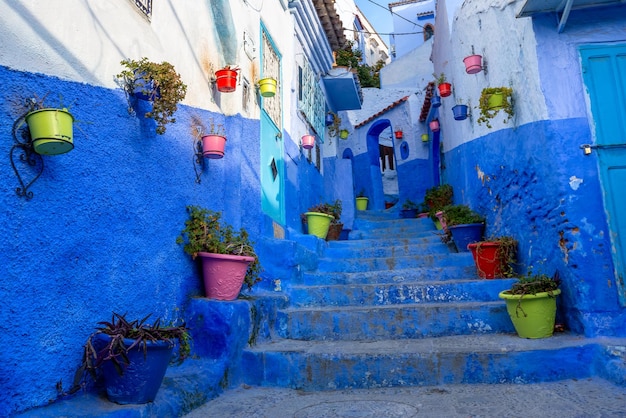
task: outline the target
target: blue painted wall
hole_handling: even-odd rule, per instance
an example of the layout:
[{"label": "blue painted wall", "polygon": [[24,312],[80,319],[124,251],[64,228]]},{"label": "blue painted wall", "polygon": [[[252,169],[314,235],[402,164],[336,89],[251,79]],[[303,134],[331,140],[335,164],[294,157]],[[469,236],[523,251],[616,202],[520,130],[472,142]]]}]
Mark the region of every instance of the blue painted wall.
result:
[{"label": "blue painted wall", "polygon": [[[83,344],[98,322],[109,319],[112,312],[127,313],[131,319],[149,314],[169,320],[183,316],[191,297],[202,293],[199,270],[175,241],[186,219],[185,205],[196,204],[223,212],[224,219],[236,227],[245,226],[258,244],[261,260],[269,258],[271,243],[261,239],[261,231],[268,223],[260,210],[259,169],[259,121],[221,115],[182,106],[176,114],[177,123],[168,125],[165,135],[155,135],[153,121],[128,114],[126,101],[122,90],[111,90],[40,75],[18,72],[0,66],[1,97],[0,124],[4,139],[1,146],[5,161],[0,167],[1,191],[0,233],[4,238],[0,244],[0,264],[3,268],[0,290],[3,307],[0,311],[0,344],[4,347],[0,377],[0,416],[46,403],[57,396],[55,385],[61,380],[64,391],[68,389],[81,358]],[[45,167],[40,179],[30,188],[34,195],[30,202],[16,195],[17,180],[7,158],[12,145],[11,127],[23,112],[23,102],[34,95],[47,98],[49,105],[56,105],[60,96],[75,117],[74,150],[67,154],[45,158]],[[224,122],[228,139],[225,158],[209,161],[203,171],[201,184],[196,184],[193,166],[193,116],[207,122],[210,117]],[[26,177],[32,176],[27,166]]]},{"label": "blue painted wall", "polygon": [[[445,154],[447,168],[444,172],[445,182],[453,185],[456,203],[467,203],[475,210],[487,216],[487,229],[485,235],[510,235],[519,240],[518,256],[520,273],[531,267],[536,272],[554,273],[558,269],[563,281],[559,304],[561,317],[572,331],[592,336],[599,335],[626,335],[623,324],[626,319],[624,311],[618,304],[606,222],[603,210],[596,164],[594,160],[583,156],[577,145],[589,140],[589,127],[586,119],[577,118],[557,121],[543,121],[493,133],[456,148]],[[578,185],[572,182],[571,176],[585,180]],[[453,170],[452,167],[469,167],[475,170]],[[573,150],[563,154],[559,150]]]}]

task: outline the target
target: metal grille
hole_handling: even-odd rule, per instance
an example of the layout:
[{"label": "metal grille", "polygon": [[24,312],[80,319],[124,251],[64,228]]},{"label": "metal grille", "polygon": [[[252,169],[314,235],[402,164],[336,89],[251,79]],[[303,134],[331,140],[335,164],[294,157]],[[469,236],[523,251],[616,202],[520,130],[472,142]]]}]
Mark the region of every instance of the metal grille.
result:
[{"label": "metal grille", "polygon": [[137,8],[149,18],[151,17],[152,7],[152,0],[134,0],[134,2]]},{"label": "metal grille", "polygon": [[282,125],[281,98],[281,84],[279,76],[280,76],[280,58],[273,46],[270,40],[265,32],[263,32],[263,52],[262,75],[264,79],[270,77],[276,79],[277,83],[277,87],[276,94],[272,97],[263,98],[263,108],[279,129]]}]

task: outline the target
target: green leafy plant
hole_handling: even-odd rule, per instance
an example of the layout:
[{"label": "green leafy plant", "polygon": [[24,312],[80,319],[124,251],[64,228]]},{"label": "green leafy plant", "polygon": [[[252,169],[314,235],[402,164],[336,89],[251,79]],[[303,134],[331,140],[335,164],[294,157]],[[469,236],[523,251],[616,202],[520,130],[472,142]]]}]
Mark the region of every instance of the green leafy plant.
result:
[{"label": "green leafy plant", "polygon": [[[506,123],[514,116],[514,109],[513,90],[508,87],[488,87],[483,89],[479,101],[479,105],[480,115],[477,121],[480,124],[485,124],[488,128],[492,128],[490,122],[501,110],[507,113],[502,123]],[[494,108],[490,106],[489,101],[490,97],[495,94],[502,94],[503,98],[503,106]]]},{"label": "green leafy plant", "polygon": [[371,87],[380,88],[380,70],[385,66],[385,62],[383,60],[379,60],[373,67],[362,63],[363,60],[361,51],[354,48],[354,41],[348,41],[344,48],[335,51],[335,61],[338,66],[348,67],[356,71],[362,87]]},{"label": "green leafy plant", "polygon": [[438,75],[435,73],[433,73],[433,77],[434,77],[437,84],[438,85],[440,85],[447,82],[447,79],[444,73],[443,72]]},{"label": "green leafy plant", "polygon": [[261,265],[247,231],[243,227],[237,233],[232,226],[224,223],[221,219],[221,212],[217,212],[191,204],[187,209],[189,216],[185,222],[185,226],[177,240],[177,244],[184,244],[184,251],[194,259],[199,252],[247,256],[253,257],[254,261],[248,267],[245,278],[245,283],[250,290],[260,279]]},{"label": "green leafy plant", "polygon": [[434,218],[434,214],[439,211],[443,209],[444,207],[452,204],[453,193],[453,189],[451,185],[445,184],[430,188],[426,191],[424,199],[429,208],[430,215]]},{"label": "green leafy plant", "polygon": [[448,205],[442,209],[446,223],[448,227],[457,225],[461,225],[477,223],[485,223],[485,218],[481,215],[477,213],[472,210],[466,205]]},{"label": "green leafy plant", "polygon": [[130,105],[130,98],[139,87],[152,103],[152,110],[146,113],[144,117],[154,119],[157,125],[156,131],[159,135],[165,133],[167,123],[175,123],[174,114],[177,110],[177,105],[185,98],[187,87],[184,83],[172,64],[165,62],[157,63],[149,61],[145,56],[139,60],[124,59],[120,64],[127,68],[115,76],[124,90],[129,104],[129,113],[135,113]]},{"label": "green leafy plant", "polygon": [[409,210],[416,210],[421,207],[420,206],[420,205],[414,202],[409,199],[406,199],[402,206],[402,209]]},{"label": "green leafy plant", "polygon": [[[140,320],[126,320],[126,314],[122,315],[113,312],[111,321],[98,322],[99,326],[96,331],[89,336],[85,345],[81,365],[75,375],[73,387],[70,392],[75,392],[83,386],[87,374],[91,375],[95,381],[97,377],[97,370],[107,361],[111,361],[118,373],[123,376],[125,369],[130,363],[128,356],[129,351],[137,347],[143,351],[145,357],[147,353],[148,342],[164,341],[174,347],[177,342],[178,348],[177,363],[183,362],[189,355],[191,348],[191,337],[185,323],[169,326],[162,325],[159,319],[152,324],[146,323],[151,314]],[[103,347],[93,343],[97,334],[103,334],[110,337]]]},{"label": "green leafy plant", "polygon": [[341,119],[336,113],[330,112],[327,114],[332,115],[333,119],[333,123],[332,124],[328,126],[328,133],[330,137],[335,137],[339,134],[341,122],[343,121]]},{"label": "green leafy plant", "polygon": [[364,188],[361,188],[357,194],[356,198],[357,197],[367,197],[366,194],[366,192]]}]

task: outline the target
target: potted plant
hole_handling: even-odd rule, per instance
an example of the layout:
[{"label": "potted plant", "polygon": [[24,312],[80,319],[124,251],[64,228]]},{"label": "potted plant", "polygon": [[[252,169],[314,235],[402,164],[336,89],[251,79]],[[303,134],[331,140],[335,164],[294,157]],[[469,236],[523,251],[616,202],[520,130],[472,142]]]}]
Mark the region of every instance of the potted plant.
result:
[{"label": "potted plant", "polygon": [[347,139],[349,135],[349,131],[346,129],[341,129],[339,132],[340,139]]},{"label": "potted plant", "polygon": [[447,228],[448,238],[452,238],[456,247],[459,252],[469,252],[468,245],[473,242],[481,241],[484,228],[484,217],[470,209],[467,205],[450,205],[443,208],[443,215]]},{"label": "potted plant", "polygon": [[95,381],[101,373],[109,400],[121,404],[141,404],[153,401],[159,389],[168,366],[173,359],[172,352],[177,346],[177,357],[179,363],[189,356],[191,338],[185,324],[168,326],[162,325],[159,319],[152,324],[146,323],[150,315],[140,320],[127,320],[125,316],[113,313],[111,321],[100,321],[96,331],[89,336],[85,345],[81,366],[75,375],[73,392],[81,388],[88,373]]},{"label": "potted plant", "polygon": [[74,148],[73,139],[73,124],[74,118],[67,108],[62,106],[55,108],[45,105],[43,100],[31,99],[29,109],[31,110],[26,114],[25,119],[29,129],[33,150],[40,155],[57,155],[69,152]]},{"label": "potted plant", "polygon": [[227,66],[219,70],[215,71],[215,81],[219,92],[226,93],[234,92],[236,89],[237,79],[239,68],[231,68],[231,66]]},{"label": "potted plant", "polygon": [[420,205],[408,199],[406,199],[402,206],[402,208],[400,212],[400,217],[403,218],[416,218],[417,216],[417,211],[419,206]]},{"label": "potted plant", "polygon": [[513,269],[516,259],[517,242],[513,237],[507,236],[501,236],[469,244],[468,247],[472,254],[477,270],[478,276],[487,279],[492,279],[500,277],[512,277],[514,273]]},{"label": "potted plant", "polygon": [[436,118],[429,123],[429,126],[432,132],[438,132],[440,129],[439,121]]},{"label": "potted plant", "polygon": [[426,190],[424,198],[424,202],[429,206],[429,212],[433,215],[437,212],[442,210],[444,207],[452,204],[453,194],[453,190],[452,186],[447,184],[442,184],[444,185],[434,186]]},{"label": "potted plant", "polygon": [[511,88],[507,87],[487,87],[482,90],[479,102],[480,115],[477,121],[480,124],[486,124],[487,128],[491,128],[490,120],[494,118],[501,110],[506,114],[503,123],[507,123],[514,115],[514,107],[513,92]]},{"label": "potted plant", "polygon": [[339,240],[344,226],[340,219],[342,211],[342,204],[341,200],[337,199],[330,207],[333,218],[330,223],[328,232],[326,238],[327,241],[335,240]]},{"label": "potted plant", "polygon": [[259,275],[261,267],[253,245],[246,230],[242,228],[237,233],[232,226],[223,222],[220,213],[197,206],[187,206],[189,217],[185,222],[185,226],[177,240],[177,244],[184,244],[184,251],[194,259],[200,258],[202,265],[205,293],[207,297],[220,300],[234,300],[239,295],[244,282],[249,290],[260,280]]},{"label": "potted plant", "polygon": [[[177,110],[177,104],[185,98],[187,87],[184,83],[172,64],[167,62],[157,63],[149,61],[145,56],[139,60],[124,59],[120,63],[127,68],[115,76],[124,90],[128,101],[132,97],[152,102],[152,110],[144,114],[146,118],[152,118],[157,124],[156,133],[161,134],[165,133],[167,124],[175,122],[174,114]],[[129,113],[134,113],[133,107],[129,105]]]},{"label": "potted plant", "polygon": [[356,198],[356,209],[359,210],[366,210],[367,208],[369,199],[366,197],[365,193],[365,189],[361,189],[357,195]]},{"label": "potted plant", "polygon": [[202,137],[201,140],[203,157],[211,159],[219,159],[223,158],[225,151],[225,144],[227,140],[225,134],[225,127],[221,124],[216,124],[212,118],[207,133],[202,133]]},{"label": "potted plant", "polygon": [[400,129],[394,132],[394,134],[396,139],[402,139],[403,137],[403,131]]},{"label": "potted plant", "polygon": [[523,276],[509,289],[499,293],[499,298],[506,300],[507,310],[517,333],[520,337],[533,339],[550,337],[553,333],[556,314],[556,297],[562,292],[559,288],[560,279],[557,271],[552,278],[544,274],[534,274],[530,271],[527,275]]},{"label": "potted plant", "polygon": [[277,89],[277,79],[270,77],[259,80],[258,85],[259,90],[262,97],[274,97],[276,93]]},{"label": "potted plant", "polygon": [[326,239],[331,223],[335,218],[334,216],[336,208],[332,205],[327,203],[320,203],[309,208],[305,215],[307,217],[308,233],[322,239]]},{"label": "potted plant", "polygon": [[433,74],[436,80],[438,87],[439,93],[441,97],[447,97],[451,95],[451,84],[447,82],[447,81],[446,77],[444,73],[440,73],[439,75]]}]

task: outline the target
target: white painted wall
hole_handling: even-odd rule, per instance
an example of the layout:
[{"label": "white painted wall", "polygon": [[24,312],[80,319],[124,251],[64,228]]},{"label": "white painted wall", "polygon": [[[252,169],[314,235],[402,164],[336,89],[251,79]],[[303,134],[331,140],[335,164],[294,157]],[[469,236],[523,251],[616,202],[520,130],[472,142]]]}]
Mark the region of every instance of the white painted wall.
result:
[{"label": "white painted wall", "polygon": [[[524,1],[518,0],[502,0],[462,2],[458,0],[440,0],[438,4],[436,33],[433,50],[433,60],[436,74],[445,73],[449,82],[453,84],[453,95],[442,99],[442,105],[440,109],[440,120],[445,137],[445,150],[447,151],[475,138],[485,135],[498,129],[504,129],[547,118],[546,106],[540,86],[537,62],[535,39],[531,19],[514,17]],[[515,117],[506,124],[501,123],[503,116],[499,114],[492,124],[492,130],[475,122],[479,115],[478,105],[480,94],[484,87],[508,86],[513,88],[515,101]],[[463,58],[472,53],[472,45],[476,54],[482,55],[487,64],[487,71],[472,75],[466,74]],[[459,99],[470,104],[472,115],[464,121],[454,121],[451,109]]]}]

